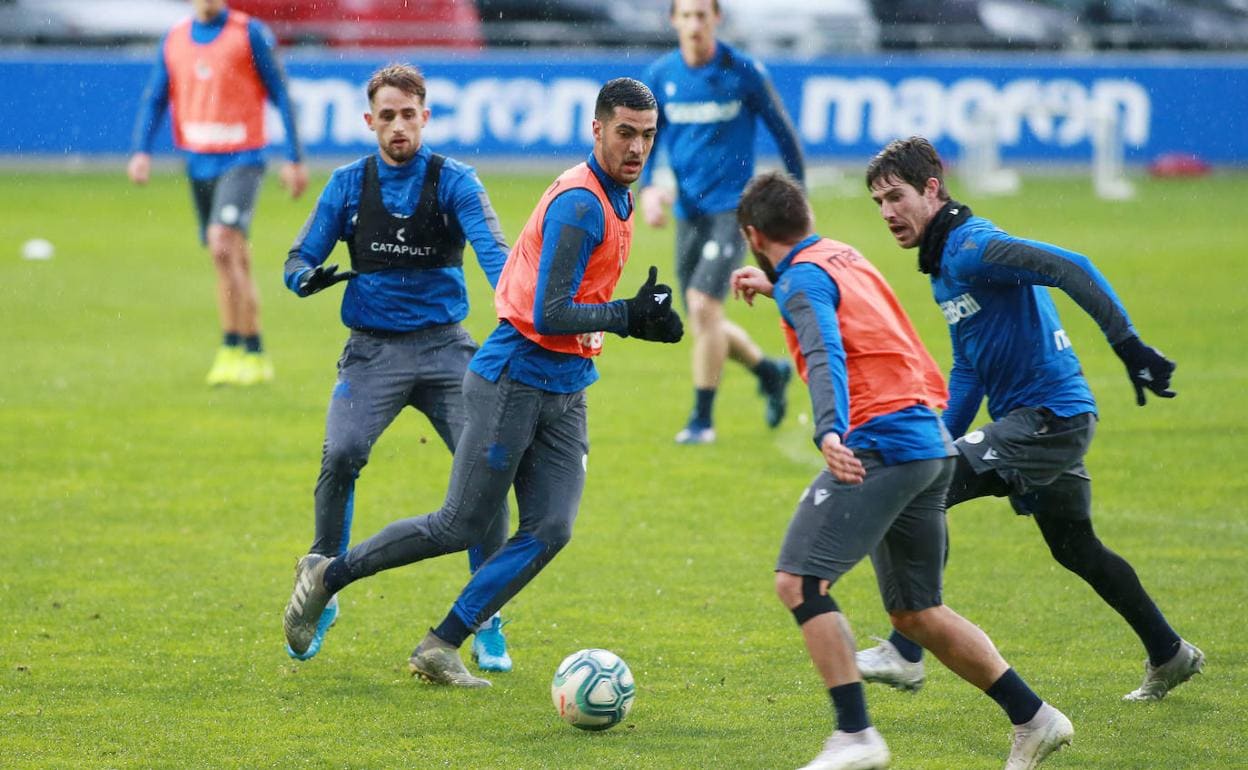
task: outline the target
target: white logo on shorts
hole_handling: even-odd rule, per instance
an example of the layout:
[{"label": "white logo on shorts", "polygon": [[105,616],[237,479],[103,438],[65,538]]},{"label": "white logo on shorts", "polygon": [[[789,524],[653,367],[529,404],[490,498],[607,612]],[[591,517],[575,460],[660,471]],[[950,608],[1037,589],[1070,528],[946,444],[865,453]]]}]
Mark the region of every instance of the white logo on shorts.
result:
[{"label": "white logo on shorts", "polygon": [[989,447],[982,456],[982,461],[989,462],[994,461],[1000,459],[1000,457],[993,448]]},{"label": "white logo on shorts", "polygon": [[720,255],[720,244],[716,241],[708,241],[704,246],[702,253],[702,258],[709,261],[717,259]]},{"label": "white logo on shorts", "polygon": [[582,462],[583,470],[587,473],[588,465],[588,455],[584,453],[582,457]]},{"label": "white logo on shorts", "polygon": [[972,445],[981,443],[985,437],[983,430],[977,430],[965,435],[962,440],[966,443]]},{"label": "white logo on shorts", "polygon": [[799,504],[805,501],[811,492],[809,487],[805,489],[800,497],[798,502]]},{"label": "white logo on shorts", "polygon": [[223,224],[230,225],[237,224],[240,216],[240,212],[238,207],[232,204],[229,204],[221,208],[220,217]]},{"label": "white logo on shorts", "polygon": [[815,491],[814,500],[814,505],[817,506],[821,505],[830,495],[829,491],[825,489],[819,489]]}]

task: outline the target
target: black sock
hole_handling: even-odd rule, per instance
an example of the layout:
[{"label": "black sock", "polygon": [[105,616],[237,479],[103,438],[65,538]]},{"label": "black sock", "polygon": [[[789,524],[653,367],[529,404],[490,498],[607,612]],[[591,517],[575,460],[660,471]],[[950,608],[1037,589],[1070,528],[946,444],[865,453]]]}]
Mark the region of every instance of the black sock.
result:
[{"label": "black sock", "polygon": [[764,390],[772,390],[776,388],[780,385],[781,375],[780,369],[773,359],[765,357],[757,364],[750,369],[758,379],[761,386]]},{"label": "black sock", "polygon": [[242,335],[237,332],[224,332],[223,344],[228,347],[236,347],[240,345],[242,341]]},{"label": "black sock", "polygon": [[1000,705],[1007,714],[1012,724],[1017,725],[1023,724],[1031,720],[1044,703],[1011,667],[984,692]]},{"label": "black sock", "polygon": [[712,427],[713,404],[717,391],[714,387],[706,389],[695,389],[695,402],[694,411],[689,424],[704,428]]},{"label": "black sock", "polygon": [[916,663],[922,660],[923,654],[923,650],[922,646],[914,642],[903,635],[895,629],[890,635],[888,640],[897,650],[905,660],[912,663]]},{"label": "black sock", "polygon": [[344,557],[336,557],[327,566],[322,578],[323,586],[332,594],[336,593],[354,581]]},{"label": "black sock", "polygon": [[258,353],[262,352],[261,338],[259,334],[242,337],[245,348],[247,353]]},{"label": "black sock", "polygon": [[454,647],[458,649],[473,632],[473,628],[463,622],[452,609],[438,627],[432,629],[433,634]]},{"label": "black sock", "polygon": [[860,681],[827,689],[836,715],[836,729],[849,733],[859,732],[868,728],[871,724],[866,710],[865,697],[862,682]]}]

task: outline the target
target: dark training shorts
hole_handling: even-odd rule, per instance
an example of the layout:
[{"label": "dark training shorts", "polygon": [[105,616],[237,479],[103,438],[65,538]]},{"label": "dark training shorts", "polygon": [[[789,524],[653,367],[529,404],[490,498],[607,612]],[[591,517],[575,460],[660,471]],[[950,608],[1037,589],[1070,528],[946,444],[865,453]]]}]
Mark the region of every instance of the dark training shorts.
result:
[{"label": "dark training shorts", "polygon": [[211,179],[191,180],[191,189],[200,229],[200,241],[206,243],[207,228],[212,224],[218,224],[234,228],[248,235],[265,167],[256,165],[245,165],[232,167],[219,176]]},{"label": "dark training shorts", "polygon": [[676,221],[676,272],[682,299],[688,289],[695,289],[721,302],[727,297],[732,272],[743,264],[746,250],[744,239],[740,232],[735,210]]},{"label": "dark training shorts", "polygon": [[942,577],[946,548],[944,501],[954,463],[951,457],[884,466],[876,452],[857,453],[867,472],[862,484],[842,484],[825,469],[807,488],[789,525],[776,565],[777,571],[829,580],[833,584],[866,556],[870,555],[885,609],[918,611],[942,604]]},{"label": "dark training shorts", "polygon": [[1008,496],[1016,512],[1022,515],[1045,513],[1065,518],[1084,519],[1090,517],[1090,477],[1083,461],[1095,432],[1096,418],[1092,412],[1066,418],[1058,417],[1047,409],[1026,407],[1013,410],[1001,419],[966,434],[955,442],[960,455],[946,506],[951,507],[963,501],[984,496]]}]

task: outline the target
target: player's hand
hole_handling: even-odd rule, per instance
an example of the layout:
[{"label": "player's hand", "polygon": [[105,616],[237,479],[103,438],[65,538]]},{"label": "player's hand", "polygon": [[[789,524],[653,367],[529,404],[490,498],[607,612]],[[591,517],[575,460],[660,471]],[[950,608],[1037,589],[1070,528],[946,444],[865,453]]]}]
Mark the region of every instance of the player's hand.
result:
[{"label": "player's hand", "polygon": [[353,279],[359,274],[355,271],[346,271],[342,273],[337,273],[338,265],[334,264],[327,266],[318,266],[304,273],[298,286],[298,293],[302,298],[320,291],[339,282]]},{"label": "player's hand", "polygon": [[144,185],[150,180],[151,161],[151,156],[146,153],[139,152],[131,156],[127,166],[127,175],[132,182],[139,185]]},{"label": "player's hand", "polygon": [[834,431],[828,431],[821,441],[821,450],[829,470],[836,479],[847,484],[860,484],[865,478],[865,469],[861,462],[850,449],[842,444],[839,436]]},{"label": "player's hand", "polygon": [[735,298],[743,300],[752,307],[755,295],[773,296],[774,286],[761,269],[755,266],[746,266],[733,271],[730,280],[730,284]]},{"label": "player's hand", "polygon": [[1124,363],[1136,393],[1137,405],[1144,406],[1146,402],[1145,388],[1160,397],[1171,398],[1176,397],[1176,392],[1170,389],[1171,376],[1177,365],[1156,349],[1143,343],[1138,336],[1132,336],[1112,346],[1113,350]]},{"label": "player's hand", "polygon": [[281,183],[287,190],[292,199],[298,199],[308,186],[308,174],[306,165],[302,163],[287,162],[280,168],[279,175]]},{"label": "player's hand", "polygon": [[633,298],[624,300],[628,317],[628,336],[645,340],[672,343],[679,341],[683,335],[683,324],[679,316],[672,310],[672,291],[669,285],[657,283],[657,266],[651,266],[646,281]]},{"label": "player's hand", "polygon": [[673,203],[674,197],[670,189],[656,185],[652,185],[641,189],[640,200],[643,219],[650,227],[661,228],[667,224],[667,216],[666,207]]}]

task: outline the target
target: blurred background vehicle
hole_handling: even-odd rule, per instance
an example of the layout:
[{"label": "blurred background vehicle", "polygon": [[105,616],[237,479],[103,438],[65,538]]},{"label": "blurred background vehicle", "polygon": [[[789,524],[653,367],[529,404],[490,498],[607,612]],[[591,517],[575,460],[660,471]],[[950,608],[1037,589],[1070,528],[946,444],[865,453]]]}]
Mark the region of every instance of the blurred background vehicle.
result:
[{"label": "blurred background vehicle", "polygon": [[804,58],[839,53],[862,53],[874,51],[879,47],[880,26],[868,0],[720,0],[724,20],[720,30],[724,38],[759,56],[791,55]]},{"label": "blurred background vehicle", "polygon": [[1074,13],[1083,25],[1093,48],[1100,50],[1248,50],[1248,3],[1243,0],[1044,0],[1048,4]]},{"label": "blurred background vehicle", "polygon": [[109,46],[151,42],[158,39],[178,20],[189,14],[189,5],[181,0],[13,0],[0,0],[0,45],[78,45]]},{"label": "blurred background vehicle", "polygon": [[294,0],[229,0],[228,5],[261,19],[270,25],[283,44],[324,45],[334,47],[395,47],[480,48],[483,42],[479,17],[473,0],[317,0],[313,2]]},{"label": "blurred background vehicle", "polygon": [[[861,0],[720,0],[725,20],[719,31],[724,39],[758,56],[804,58],[881,50],[1107,51],[1167,50],[1248,51],[1248,0]],[[526,48],[663,50],[677,44],[669,19],[671,0],[296,0],[229,0],[229,5],[267,21],[283,44],[353,48]],[[0,0],[0,45],[62,45],[107,46],[152,43],[189,10],[186,0]]]},{"label": "blurred background vehicle", "polygon": [[1075,10],[1023,0],[947,0],[937,3],[920,0],[873,0],[872,7],[881,25],[880,44],[882,48],[896,50],[945,49],[1038,50],[1083,49],[1089,46],[1089,35],[1080,27]]},{"label": "blurred background vehicle", "polygon": [[488,47],[611,47],[666,48],[674,45],[676,38],[669,21],[670,0],[634,0],[630,2],[609,2],[605,0],[475,0],[485,42]]}]

